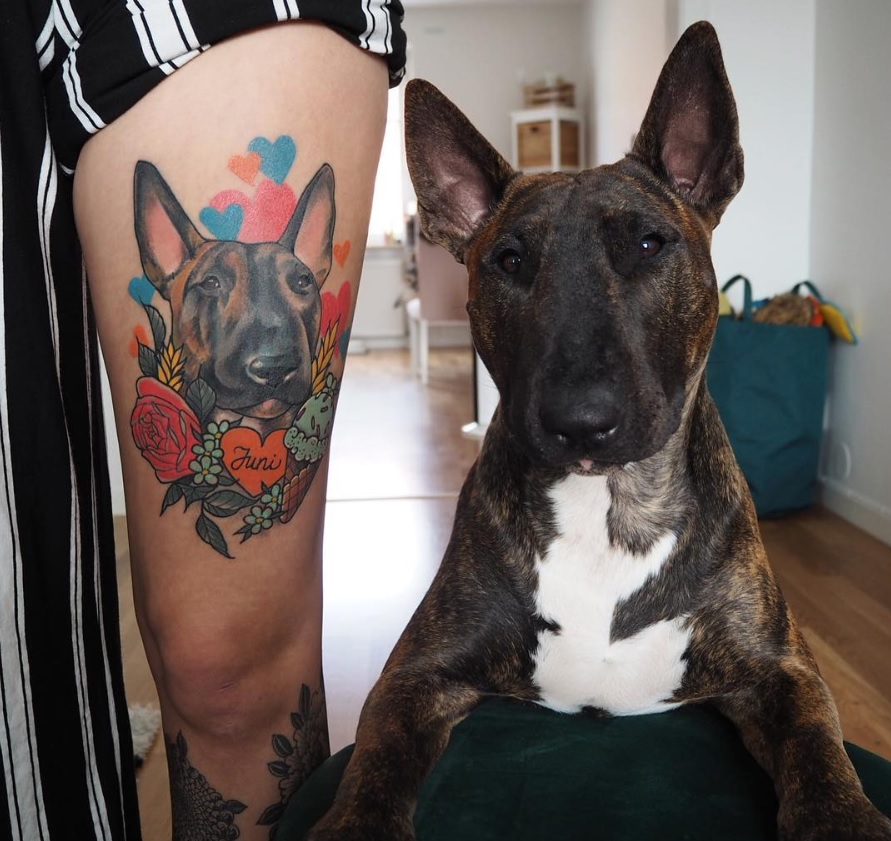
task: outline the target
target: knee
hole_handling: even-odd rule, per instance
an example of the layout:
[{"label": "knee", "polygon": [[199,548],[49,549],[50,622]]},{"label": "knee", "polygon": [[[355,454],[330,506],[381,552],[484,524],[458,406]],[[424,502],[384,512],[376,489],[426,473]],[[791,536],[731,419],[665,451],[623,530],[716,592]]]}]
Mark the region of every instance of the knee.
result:
[{"label": "knee", "polygon": [[278,710],[285,687],[292,686],[302,662],[309,663],[317,656],[320,673],[320,646],[310,628],[284,626],[264,618],[230,615],[200,622],[194,616],[160,619],[150,624],[156,663],[154,669],[159,692],[177,717],[192,730],[216,737],[233,737],[264,725]]}]

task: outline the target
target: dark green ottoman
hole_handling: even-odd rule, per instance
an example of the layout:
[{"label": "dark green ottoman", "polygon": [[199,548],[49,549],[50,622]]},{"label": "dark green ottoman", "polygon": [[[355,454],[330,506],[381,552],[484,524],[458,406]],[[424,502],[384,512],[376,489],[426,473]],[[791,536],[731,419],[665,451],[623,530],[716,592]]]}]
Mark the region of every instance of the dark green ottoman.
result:
[{"label": "dark green ottoman", "polygon": [[[657,715],[604,719],[562,715],[537,707],[496,700],[486,702],[454,730],[449,746],[422,788],[415,819],[418,841],[591,841],[596,838],[611,841],[775,841],[776,802],[769,778],[746,752],[731,724],[709,709],[692,706]],[[276,841],[298,841],[328,808],[352,749],[345,748],[322,765],[295,795],[276,834]],[[891,816],[891,762],[848,743],[847,748],[868,795],[880,809]]]}]

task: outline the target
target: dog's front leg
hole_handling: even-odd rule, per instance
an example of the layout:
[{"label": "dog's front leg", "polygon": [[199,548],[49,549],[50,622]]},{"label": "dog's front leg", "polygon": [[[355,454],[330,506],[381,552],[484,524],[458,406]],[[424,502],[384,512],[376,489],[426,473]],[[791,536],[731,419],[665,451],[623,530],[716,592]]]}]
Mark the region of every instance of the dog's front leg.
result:
[{"label": "dog's front leg", "polygon": [[877,810],[867,798],[842,744],[842,734],[834,702],[823,680],[812,666],[798,657],[790,656],[750,690],[733,694],[718,703],[719,710],[735,723],[748,749],[773,778],[779,802],[778,823],[778,841],[891,841],[891,822]]},{"label": "dog's front leg", "polygon": [[332,808],[307,837],[307,841],[408,841],[414,840],[413,815],[419,789],[429,770],[446,747],[452,728],[470,712],[480,699],[480,693],[466,684],[452,682],[429,671],[388,669],[373,689],[363,708],[358,727],[355,751],[346,770]]}]

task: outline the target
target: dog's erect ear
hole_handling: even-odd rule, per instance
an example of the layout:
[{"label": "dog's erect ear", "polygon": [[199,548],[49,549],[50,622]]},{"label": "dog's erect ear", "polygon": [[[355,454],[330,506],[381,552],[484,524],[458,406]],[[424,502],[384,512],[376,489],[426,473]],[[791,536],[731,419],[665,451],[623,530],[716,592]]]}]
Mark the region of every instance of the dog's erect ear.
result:
[{"label": "dog's erect ear", "polygon": [[445,247],[462,263],[466,244],[486,218],[516,173],[502,157],[480,134],[458,108],[430,83],[413,79],[407,85],[405,95],[405,124],[408,167],[417,196],[421,229],[429,239]]},{"label": "dog's erect ear", "polygon": [[168,297],[170,281],[187,261],[193,257],[198,247],[207,241],[196,229],[155,166],[145,161],[140,161],[136,164],[134,178],[134,207],[135,229],[142,265],[148,279],[164,297]]},{"label": "dog's erect ear", "polygon": [[293,252],[313,273],[320,288],[331,270],[333,241],[335,222],[335,182],[333,170],[329,164],[324,164],[317,172],[304,190],[279,244]]},{"label": "dog's erect ear", "polygon": [[744,175],[743,154],[738,141],[738,123],[736,105],[727,77],[717,36],[711,24],[703,21],[690,26],[681,37],[663,68],[631,155],[648,165],[654,172],[717,224],[726,206],[741,187]]}]

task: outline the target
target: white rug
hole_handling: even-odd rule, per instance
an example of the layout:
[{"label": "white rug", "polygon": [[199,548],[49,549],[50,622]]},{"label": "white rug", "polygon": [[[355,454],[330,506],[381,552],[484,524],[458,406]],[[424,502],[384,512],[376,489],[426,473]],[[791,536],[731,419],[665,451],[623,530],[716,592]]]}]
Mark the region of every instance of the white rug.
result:
[{"label": "white rug", "polygon": [[128,707],[129,718],[132,736],[135,766],[138,768],[142,765],[160,730],[161,718],[160,711],[150,706],[135,704]]}]

